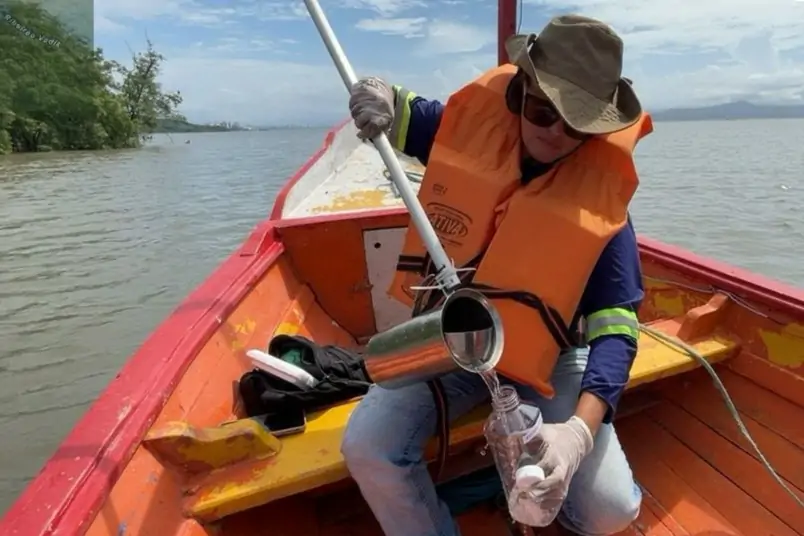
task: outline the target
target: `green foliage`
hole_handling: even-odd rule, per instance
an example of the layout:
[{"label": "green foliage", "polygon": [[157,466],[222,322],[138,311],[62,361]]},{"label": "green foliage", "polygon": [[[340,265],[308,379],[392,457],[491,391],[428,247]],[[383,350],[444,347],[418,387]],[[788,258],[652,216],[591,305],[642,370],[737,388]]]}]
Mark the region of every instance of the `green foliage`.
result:
[{"label": "green foliage", "polygon": [[182,100],[180,92],[170,93],[164,92],[156,79],[160,72],[164,57],[153,49],[152,45],[149,40],[146,52],[135,54],[133,58],[133,66],[129,68],[114,61],[114,68],[121,75],[122,83],[113,85],[122,98],[128,117],[139,126],[141,132],[152,132],[157,125],[157,119],[171,117]]},{"label": "green foliage", "polygon": [[157,80],[164,57],[154,51],[150,40],[145,52],[133,55],[131,68],[104,59],[101,49],[92,49],[36,4],[17,1],[0,6],[0,142],[0,154],[11,151],[76,150],[134,147],[139,144],[139,133],[152,131],[159,118],[175,117],[175,108],[182,102],[180,94],[164,92]]}]

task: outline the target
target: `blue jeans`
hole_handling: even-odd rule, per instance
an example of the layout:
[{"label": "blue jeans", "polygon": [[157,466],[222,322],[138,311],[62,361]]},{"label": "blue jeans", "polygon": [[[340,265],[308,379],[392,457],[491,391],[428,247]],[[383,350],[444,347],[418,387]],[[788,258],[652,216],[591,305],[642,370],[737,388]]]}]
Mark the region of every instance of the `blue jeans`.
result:
[{"label": "blue jeans", "polygon": [[[423,460],[424,446],[435,433],[436,411],[429,388],[423,383],[395,390],[373,386],[351,415],[341,449],[350,473],[360,487],[361,492],[387,536],[459,536],[459,530],[447,507],[437,496],[435,486]],[[558,519],[563,526],[583,536],[606,536],[623,530],[638,517],[642,497],[612,424],[599,427],[593,450],[582,462],[570,485],[569,492]],[[545,422],[563,422],[574,414],[588,355],[588,348],[571,350],[560,357],[552,377],[557,396],[548,401],[530,388],[516,384],[521,398],[540,407]],[[488,399],[488,390],[478,375],[459,370],[441,378],[449,404],[449,418],[454,420]]]}]

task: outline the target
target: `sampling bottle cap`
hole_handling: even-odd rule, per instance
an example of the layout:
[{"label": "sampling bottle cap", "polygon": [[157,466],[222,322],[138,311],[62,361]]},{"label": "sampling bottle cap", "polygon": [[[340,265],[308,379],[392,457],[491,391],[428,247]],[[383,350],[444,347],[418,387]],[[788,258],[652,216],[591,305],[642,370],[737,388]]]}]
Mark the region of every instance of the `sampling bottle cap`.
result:
[{"label": "sampling bottle cap", "polygon": [[537,484],[545,479],[545,474],[542,468],[535,464],[529,464],[519,467],[515,474],[515,485],[519,488],[529,488]]}]

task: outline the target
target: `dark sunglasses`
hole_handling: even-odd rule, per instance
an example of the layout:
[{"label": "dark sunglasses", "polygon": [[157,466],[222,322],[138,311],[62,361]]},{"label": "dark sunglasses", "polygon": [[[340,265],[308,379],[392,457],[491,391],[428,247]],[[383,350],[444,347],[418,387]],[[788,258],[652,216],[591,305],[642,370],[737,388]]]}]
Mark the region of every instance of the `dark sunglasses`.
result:
[{"label": "dark sunglasses", "polygon": [[[553,105],[548,101],[526,93],[523,106],[523,115],[527,121],[539,127],[548,128],[552,126],[558,121],[563,120]],[[588,135],[577,131],[564,122],[564,130],[566,135],[576,140],[584,140],[588,138]]]}]

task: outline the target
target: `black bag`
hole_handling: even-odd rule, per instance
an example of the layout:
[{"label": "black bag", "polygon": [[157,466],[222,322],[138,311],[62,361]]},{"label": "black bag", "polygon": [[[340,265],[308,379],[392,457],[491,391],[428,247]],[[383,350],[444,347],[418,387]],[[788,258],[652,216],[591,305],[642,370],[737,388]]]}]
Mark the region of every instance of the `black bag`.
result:
[{"label": "black bag", "polygon": [[260,369],[256,369],[244,374],[239,381],[239,390],[246,412],[249,417],[297,412],[301,410],[308,412],[341,402],[365,394],[371,385],[362,357],[358,354],[333,345],[321,346],[302,336],[276,335],[269,344],[268,353],[279,358],[296,350],[299,355],[298,362],[294,363],[304,369],[319,381],[315,387],[305,390]]}]

